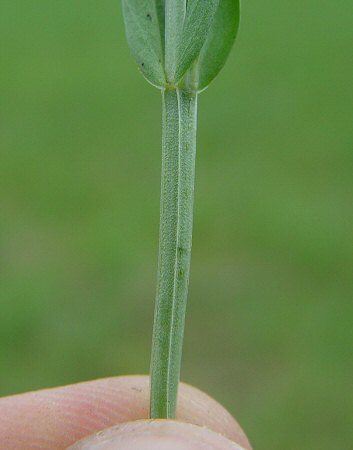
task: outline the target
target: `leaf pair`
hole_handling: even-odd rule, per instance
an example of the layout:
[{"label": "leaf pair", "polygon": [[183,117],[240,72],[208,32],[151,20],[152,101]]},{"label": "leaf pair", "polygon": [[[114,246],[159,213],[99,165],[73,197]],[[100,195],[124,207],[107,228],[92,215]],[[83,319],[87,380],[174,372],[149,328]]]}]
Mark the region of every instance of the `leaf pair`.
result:
[{"label": "leaf pair", "polygon": [[157,87],[174,86],[182,85],[187,89],[199,91],[207,87],[223,66],[233,45],[239,25],[239,0],[123,0],[123,11],[128,42],[134,57],[140,69],[147,80]]}]

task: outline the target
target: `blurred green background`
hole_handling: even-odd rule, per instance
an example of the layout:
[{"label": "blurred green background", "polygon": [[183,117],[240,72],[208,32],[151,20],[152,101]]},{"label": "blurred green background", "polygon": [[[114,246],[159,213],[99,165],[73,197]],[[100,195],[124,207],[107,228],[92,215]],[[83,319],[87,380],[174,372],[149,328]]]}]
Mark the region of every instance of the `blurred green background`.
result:
[{"label": "blurred green background", "polygon": [[[353,282],[353,112],[352,1],[243,1],[243,18],[237,46],[222,74],[200,98],[199,133],[193,257],[182,378],[215,396],[236,416],[249,434],[255,449],[274,450],[350,449],[353,436],[352,346]],[[99,377],[148,371],[157,257],[161,153],[160,144],[161,95],[144,81],[137,70],[125,42],[119,1],[0,0],[0,306],[0,391],[3,395]]]}]

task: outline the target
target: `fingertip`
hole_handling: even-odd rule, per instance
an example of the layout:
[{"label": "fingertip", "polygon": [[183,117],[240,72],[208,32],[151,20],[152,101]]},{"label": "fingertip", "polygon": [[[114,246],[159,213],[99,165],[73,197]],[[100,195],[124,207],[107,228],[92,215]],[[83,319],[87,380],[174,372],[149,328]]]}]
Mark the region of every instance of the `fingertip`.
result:
[{"label": "fingertip", "polygon": [[[32,443],[32,448],[47,450],[66,448],[79,440],[120,423],[125,423],[147,418],[149,405],[149,376],[128,376],[93,381],[69,386],[18,395],[0,399],[0,441],[7,450],[28,450],[28,441]],[[206,394],[191,386],[181,383],[179,393],[177,420],[208,428],[239,444],[244,449],[251,450],[251,447],[243,431],[233,417],[218,403]]]},{"label": "fingertip", "polygon": [[207,448],[209,450],[246,450],[234,442],[232,442],[222,435],[203,427],[176,421],[166,420],[144,420],[119,425],[101,432],[82,441],[70,447],[66,450],[203,450]]},{"label": "fingertip", "polygon": [[233,441],[237,442],[246,449],[251,450],[251,446],[247,437],[237,421],[233,417],[221,404],[204,392],[188,384],[182,383],[180,385],[178,402],[177,419],[186,422],[201,426],[205,426]]}]

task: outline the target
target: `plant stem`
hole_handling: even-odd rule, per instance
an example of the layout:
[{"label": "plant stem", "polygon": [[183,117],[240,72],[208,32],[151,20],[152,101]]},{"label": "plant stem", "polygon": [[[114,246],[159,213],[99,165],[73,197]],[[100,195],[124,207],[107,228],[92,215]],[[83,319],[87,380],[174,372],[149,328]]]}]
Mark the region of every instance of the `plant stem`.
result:
[{"label": "plant stem", "polygon": [[160,232],[158,274],[151,362],[151,395],[150,418],[175,418],[182,349],[191,254],[192,238],[193,208],[197,121],[197,94],[172,89],[163,91],[163,142],[160,221]]}]

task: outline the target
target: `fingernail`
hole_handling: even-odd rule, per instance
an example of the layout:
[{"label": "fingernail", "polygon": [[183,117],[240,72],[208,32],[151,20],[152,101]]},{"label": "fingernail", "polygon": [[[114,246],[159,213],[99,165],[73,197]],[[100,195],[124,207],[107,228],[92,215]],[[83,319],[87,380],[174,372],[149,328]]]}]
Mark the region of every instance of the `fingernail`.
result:
[{"label": "fingernail", "polygon": [[144,420],[117,425],[116,427],[110,428],[75,444],[66,450],[206,450],[244,450],[243,448],[224,437],[206,428],[180,422],[168,420]]}]

